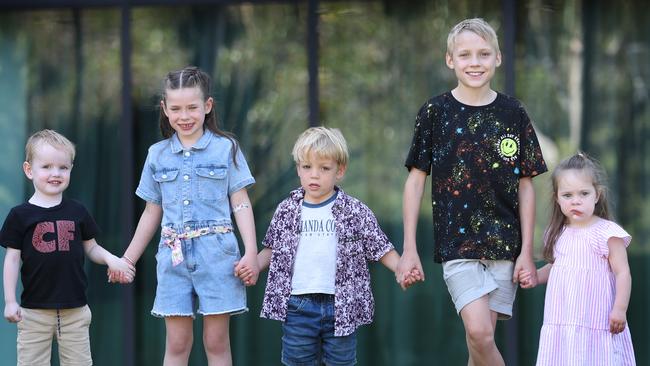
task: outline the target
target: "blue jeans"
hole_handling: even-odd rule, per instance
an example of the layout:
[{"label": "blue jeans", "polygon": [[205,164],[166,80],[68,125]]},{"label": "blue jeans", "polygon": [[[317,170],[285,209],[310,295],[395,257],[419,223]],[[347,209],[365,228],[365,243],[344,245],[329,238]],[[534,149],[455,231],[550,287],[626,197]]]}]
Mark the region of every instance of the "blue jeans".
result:
[{"label": "blue jeans", "polygon": [[356,365],[356,333],[347,336],[339,337],[334,336],[334,296],[325,294],[307,294],[305,295],[292,295],[289,300],[286,320],[283,324],[282,351],[282,364],[289,366],[319,366],[323,364],[328,365]]}]

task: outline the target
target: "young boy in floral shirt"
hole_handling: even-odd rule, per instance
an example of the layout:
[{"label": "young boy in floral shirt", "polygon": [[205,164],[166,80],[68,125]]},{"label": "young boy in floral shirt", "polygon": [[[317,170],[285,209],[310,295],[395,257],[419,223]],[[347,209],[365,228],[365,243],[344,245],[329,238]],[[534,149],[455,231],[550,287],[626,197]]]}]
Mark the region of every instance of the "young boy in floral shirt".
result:
[{"label": "young boy in floral shirt", "polygon": [[[380,227],[374,215],[366,205],[343,192],[336,184],[344,176],[348,161],[348,152],[345,140],[339,130],[317,127],[304,131],[295,144],[292,154],[296,163],[301,187],[291,192],[287,198],[279,204],[263,241],[264,248],[258,255],[259,269],[270,267],[261,313],[261,317],[283,321],[282,364],[289,365],[321,364],[352,365],[356,363],[356,328],[372,322],[374,304],[367,261],[379,261],[394,272],[400,257]],[[235,270],[242,280],[247,278],[249,270],[238,265]],[[418,279],[416,271],[404,283],[409,285]]]}]

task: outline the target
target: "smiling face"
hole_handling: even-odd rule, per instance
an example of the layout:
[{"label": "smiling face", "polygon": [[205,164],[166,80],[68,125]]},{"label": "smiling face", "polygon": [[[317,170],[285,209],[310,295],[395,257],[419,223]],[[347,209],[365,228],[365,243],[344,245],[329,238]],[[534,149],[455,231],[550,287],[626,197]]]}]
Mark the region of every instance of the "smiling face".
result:
[{"label": "smiling face", "polygon": [[213,104],[212,97],[205,100],[201,89],[198,87],[181,88],[177,89],[167,89],[165,93],[166,98],[161,103],[161,107],[168,119],[171,127],[174,129],[182,144],[186,147],[192,146],[203,134],[203,126],[206,114],[211,111]]},{"label": "smiling face", "polygon": [[312,153],[308,153],[308,159],[301,161],[297,164],[297,173],[300,179],[301,185],[305,192],[304,200],[309,203],[316,204],[323,202],[332,196],[336,182],[343,178],[346,167],[338,165],[335,159],[319,157]]},{"label": "smiling face", "polygon": [[593,184],[591,175],[584,170],[568,169],[561,172],[557,175],[557,192],[556,201],[565,217],[566,217],[567,225],[573,227],[579,227],[588,226],[594,217],[593,215],[595,206],[599,198],[599,194]]},{"label": "smiling face", "polygon": [[23,167],[25,175],[33,182],[35,190],[33,199],[40,203],[45,202],[61,202],[62,194],[69,185],[72,166],[72,158],[69,152],[46,143],[42,143],[34,147],[33,157],[31,162],[24,162]]},{"label": "smiling face", "polygon": [[484,90],[489,90],[491,80],[495,73],[495,69],[501,64],[501,54],[487,41],[477,34],[471,31],[463,31],[455,37],[453,50],[446,54],[446,63],[449,68],[453,69],[458,80],[458,86],[461,89]]},{"label": "smiling face", "polygon": [[511,157],[515,155],[517,151],[517,143],[514,139],[510,138],[505,138],[501,141],[500,146],[500,150],[503,155],[507,157]]}]

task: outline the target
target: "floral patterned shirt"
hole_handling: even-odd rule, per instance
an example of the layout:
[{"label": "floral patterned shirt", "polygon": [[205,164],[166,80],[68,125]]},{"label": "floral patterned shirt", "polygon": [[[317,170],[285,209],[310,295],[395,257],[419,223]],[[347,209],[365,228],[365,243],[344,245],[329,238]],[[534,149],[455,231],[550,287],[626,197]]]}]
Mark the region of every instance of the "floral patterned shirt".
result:
[{"label": "floral patterned shirt", "polygon": [[[370,274],[366,262],[379,260],[394,247],[381,229],[372,211],[364,204],[356,198],[347,195],[337,186],[338,193],[332,208],[337,238],[335,288],[335,336],[345,336],[351,334],[361,325],[372,323],[374,311],[374,300],[370,285]],[[291,291],[291,280],[294,262],[300,238],[300,221],[304,190],[300,188],[291,192],[288,197],[278,205],[262,244],[272,250],[270,265],[261,313],[261,317],[282,321],[286,320],[287,306]]]}]

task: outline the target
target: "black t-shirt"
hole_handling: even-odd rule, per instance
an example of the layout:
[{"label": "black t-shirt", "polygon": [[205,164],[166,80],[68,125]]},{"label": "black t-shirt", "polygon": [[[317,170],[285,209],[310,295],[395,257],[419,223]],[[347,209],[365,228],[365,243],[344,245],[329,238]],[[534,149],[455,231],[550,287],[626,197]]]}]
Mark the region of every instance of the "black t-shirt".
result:
[{"label": "black t-shirt", "polygon": [[518,210],[518,186],[520,177],[533,177],[547,170],[532,124],[524,108],[516,99],[500,93],[492,103],[484,106],[469,106],[458,101],[448,92],[427,101],[422,107],[416,118],[414,136],[405,165],[408,169],[415,168],[431,174],[434,233],[436,248],[434,258],[437,263],[457,259],[515,260],[521,251],[520,220]]},{"label": "black t-shirt", "polygon": [[46,209],[26,202],[11,209],[0,232],[0,244],[6,248],[13,248],[21,251],[21,276],[23,287],[21,298],[21,306],[26,308],[47,309],[60,309],[80,307],[87,304],[86,294],[87,280],[84,270],[84,256],[83,241],[93,239],[99,231],[95,222],[83,205],[76,201],[64,199],[59,205]]}]

